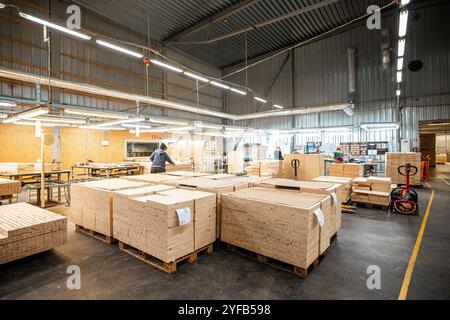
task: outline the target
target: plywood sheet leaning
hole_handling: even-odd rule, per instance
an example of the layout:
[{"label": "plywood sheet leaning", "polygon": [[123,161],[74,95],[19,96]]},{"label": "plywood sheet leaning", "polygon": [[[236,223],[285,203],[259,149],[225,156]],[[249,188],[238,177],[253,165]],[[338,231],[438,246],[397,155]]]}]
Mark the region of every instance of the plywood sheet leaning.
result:
[{"label": "plywood sheet leaning", "polygon": [[340,194],[341,202],[343,203],[347,203],[351,198],[352,188],[352,184],[353,178],[344,177],[326,176],[322,176],[317,178],[313,179],[313,181],[318,182],[326,182],[336,184],[341,184],[343,188],[340,188]]},{"label": "plywood sheet leaning", "polygon": [[314,212],[320,209],[324,196],[319,195],[296,193],[287,191],[261,188],[253,188],[223,195],[223,203],[221,240],[232,245],[302,268],[307,269],[319,256],[319,238],[320,232],[318,220]]},{"label": "plywood sheet leaning", "polygon": [[[286,179],[292,179],[305,181],[309,181],[317,177],[324,175],[324,163],[325,157],[322,155],[309,155],[294,154],[290,155],[285,155],[284,160],[283,169],[284,173],[283,177]],[[297,177],[295,177],[295,170],[292,165],[293,160],[300,160],[299,168],[297,170]]]},{"label": "plywood sheet leaning", "polygon": [[329,244],[329,239],[336,234],[341,227],[341,217],[342,215],[341,200],[340,196],[342,185],[333,183],[318,182],[298,181],[287,179],[270,179],[254,185],[258,187],[280,189],[285,190],[292,190],[298,192],[325,195],[329,196],[332,199],[327,210],[323,213],[328,215],[323,226],[321,226],[321,239],[323,239],[320,253],[322,254]]},{"label": "plywood sheet leaning", "polygon": [[71,185],[71,200],[70,219],[77,225],[89,230],[94,231],[108,237],[113,237],[113,225],[112,221],[113,207],[113,192],[118,190],[138,188],[148,186],[148,183],[130,181],[123,179],[108,179],[106,180],[94,181],[76,184]]},{"label": "plywood sheet leaning", "polygon": [[64,217],[43,209],[24,203],[19,203],[10,205],[0,206],[0,264],[2,264],[29,256],[52,249],[67,242],[67,219]]},{"label": "plywood sheet leaning", "polygon": [[[138,197],[117,196],[114,200],[114,237],[124,243],[164,262],[169,263],[174,261],[193,252],[198,248],[204,247],[204,244],[210,244],[215,241],[215,195],[209,193],[178,189],[159,191],[154,194]],[[187,209],[192,214],[188,223],[181,225],[177,213],[178,209]]]},{"label": "plywood sheet leaning", "polygon": [[414,153],[410,152],[404,153],[398,153],[390,152],[385,154],[386,172],[386,177],[390,177],[392,179],[392,183],[397,184],[406,184],[406,177],[399,174],[398,172],[398,168],[408,163],[418,168],[418,173],[414,176],[410,176],[410,184],[416,186],[421,185],[420,175],[421,161],[421,153]]},{"label": "plywood sheet leaning", "polygon": [[0,179],[0,197],[3,196],[7,196],[19,193],[21,192],[21,182],[7,179]]}]

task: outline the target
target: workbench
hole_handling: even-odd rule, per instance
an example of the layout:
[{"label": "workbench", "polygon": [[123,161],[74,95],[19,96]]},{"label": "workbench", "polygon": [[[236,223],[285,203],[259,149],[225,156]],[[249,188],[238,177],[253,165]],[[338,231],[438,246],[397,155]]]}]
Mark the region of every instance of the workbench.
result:
[{"label": "workbench", "polygon": [[[58,170],[58,171],[45,172],[45,189],[47,189],[47,202],[53,201],[53,189],[57,188],[58,192],[58,202],[62,201],[62,188],[66,188],[66,200],[67,204],[70,204],[70,188],[72,177],[71,178],[72,172],[69,170]],[[36,190],[37,194],[37,199],[38,203],[40,203],[42,191],[41,188],[41,172],[28,172],[26,173],[1,173],[0,176],[11,180],[20,181],[23,188],[30,190]]]},{"label": "workbench", "polygon": [[[95,177],[106,177],[107,179],[113,176],[122,176],[132,174],[136,174],[138,175],[143,174],[143,167],[138,164],[89,164],[81,164],[79,165],[73,165],[72,167],[73,177],[76,181],[76,177],[81,176],[85,176],[89,179]],[[83,170],[83,174],[76,174],[74,170],[79,169]]]}]

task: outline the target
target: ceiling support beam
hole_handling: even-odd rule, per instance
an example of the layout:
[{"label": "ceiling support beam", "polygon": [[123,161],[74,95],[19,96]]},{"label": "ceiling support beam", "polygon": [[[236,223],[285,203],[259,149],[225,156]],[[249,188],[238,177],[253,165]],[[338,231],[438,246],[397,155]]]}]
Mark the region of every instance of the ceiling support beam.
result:
[{"label": "ceiling support beam", "polygon": [[188,44],[203,45],[210,44],[233,37],[238,35],[265,27],[273,24],[293,17],[302,14],[324,7],[330,5],[339,1],[340,0],[325,0],[318,3],[304,7],[300,9],[296,10],[285,15],[281,16],[247,27],[243,29],[228,33],[218,37],[211,39],[203,41],[178,41],[177,44]]},{"label": "ceiling support beam", "polygon": [[251,6],[260,0],[243,0],[229,7],[207,19],[195,25],[190,28],[175,35],[164,41],[164,44],[168,44],[176,42],[183,38],[195,33],[234,14]]}]

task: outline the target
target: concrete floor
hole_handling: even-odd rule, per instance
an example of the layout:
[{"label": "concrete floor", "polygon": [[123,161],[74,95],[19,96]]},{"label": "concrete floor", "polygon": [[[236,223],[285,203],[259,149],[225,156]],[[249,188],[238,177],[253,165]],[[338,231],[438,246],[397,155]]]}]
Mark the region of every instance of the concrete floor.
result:
[{"label": "concrete floor", "polygon": [[[397,299],[411,254],[431,192],[430,188],[426,186],[419,189],[421,215],[417,217],[396,215],[374,209],[359,208],[356,215],[343,215],[343,223],[337,239],[326,257],[306,280],[218,248],[210,255],[202,255],[195,264],[182,264],[176,274],[170,275],[157,270],[119,250],[116,245],[109,245],[74,231],[74,227],[70,223],[68,244],[51,251],[0,266],[0,299]],[[440,179],[445,179],[450,184],[450,165],[439,167],[430,184],[436,192],[428,222],[409,288],[408,299],[450,299],[450,258],[448,254],[450,247],[450,211],[447,206],[450,201],[450,186]],[[81,289],[71,291],[66,288],[66,270],[69,265],[78,265],[81,269]],[[381,270],[381,290],[368,290],[366,283],[367,277],[366,270],[369,265],[378,265]]]}]

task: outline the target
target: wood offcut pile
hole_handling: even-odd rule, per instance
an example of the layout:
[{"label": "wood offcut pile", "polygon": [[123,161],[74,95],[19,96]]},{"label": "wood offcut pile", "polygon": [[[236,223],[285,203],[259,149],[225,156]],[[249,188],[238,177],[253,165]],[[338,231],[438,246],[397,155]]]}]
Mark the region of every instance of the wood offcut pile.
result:
[{"label": "wood offcut pile", "polygon": [[323,176],[313,179],[313,181],[318,182],[326,182],[336,184],[341,184],[342,186],[340,189],[340,198],[342,203],[346,203],[351,199],[352,189],[352,184],[353,178],[344,177],[326,176]]},{"label": "wood offcut pile", "polygon": [[74,224],[91,232],[99,233],[99,236],[105,236],[105,241],[111,242],[113,235],[113,225],[112,221],[113,207],[112,198],[113,192],[125,189],[141,188],[149,185],[149,183],[130,181],[123,179],[106,179],[108,180],[93,181],[71,185],[71,199],[70,218]]},{"label": "wood offcut pile", "polygon": [[350,163],[340,164],[342,163],[329,163],[328,165],[327,163],[327,168],[329,176],[342,177],[352,178],[356,178],[364,175],[364,168],[362,164]]},{"label": "wood offcut pile", "polygon": [[22,203],[0,206],[0,264],[2,264],[29,256],[52,249],[67,242],[67,219],[64,217],[28,204]]},{"label": "wood offcut pile", "polygon": [[[292,266],[292,271],[302,276],[306,276],[310,266],[317,261],[320,253],[321,229],[320,222],[327,216],[326,211],[330,211],[330,196],[324,195],[303,193],[284,190],[260,188],[251,188],[228,194],[223,195],[222,212],[221,240],[227,243],[261,255],[261,260],[274,259]],[[322,239],[324,247],[327,239]]]},{"label": "wood offcut pile", "polygon": [[149,193],[152,187],[154,192],[146,195],[118,192],[114,196],[114,212],[113,216],[114,232],[114,238],[120,241],[120,247],[129,253],[137,256],[145,262],[166,272],[176,272],[177,262],[184,260],[195,261],[200,250],[212,251],[212,244],[216,239],[216,196],[210,193],[181,189],[171,189],[167,186],[154,186],[146,188]]},{"label": "wood offcut pile", "polygon": [[21,192],[21,182],[7,179],[0,179],[0,197],[5,196],[13,195]]},{"label": "wood offcut pile", "polygon": [[392,184],[391,178],[370,177],[368,178],[355,178],[353,181],[353,188],[352,201],[357,203],[372,204],[370,205],[388,206],[390,201],[390,193],[392,189],[396,186]]},{"label": "wood offcut pile", "polygon": [[[283,173],[284,171],[283,177],[286,179],[292,179],[296,180],[309,181],[320,176],[324,176],[324,163],[325,157],[322,155],[317,155],[295,154],[290,155],[284,155]],[[297,170],[297,176],[295,176],[295,169],[292,162],[294,160],[299,160],[299,167]]]},{"label": "wood offcut pile", "polygon": [[[390,152],[385,154],[386,172],[386,176],[392,178],[392,183],[397,184],[406,184],[406,177],[399,174],[398,169],[400,166],[404,166],[407,162],[418,168],[418,173],[414,176],[410,176],[410,185],[417,186],[421,185],[420,173],[421,165],[421,153],[414,153],[410,152],[404,153],[398,153]],[[402,171],[404,174],[404,169]]]}]

